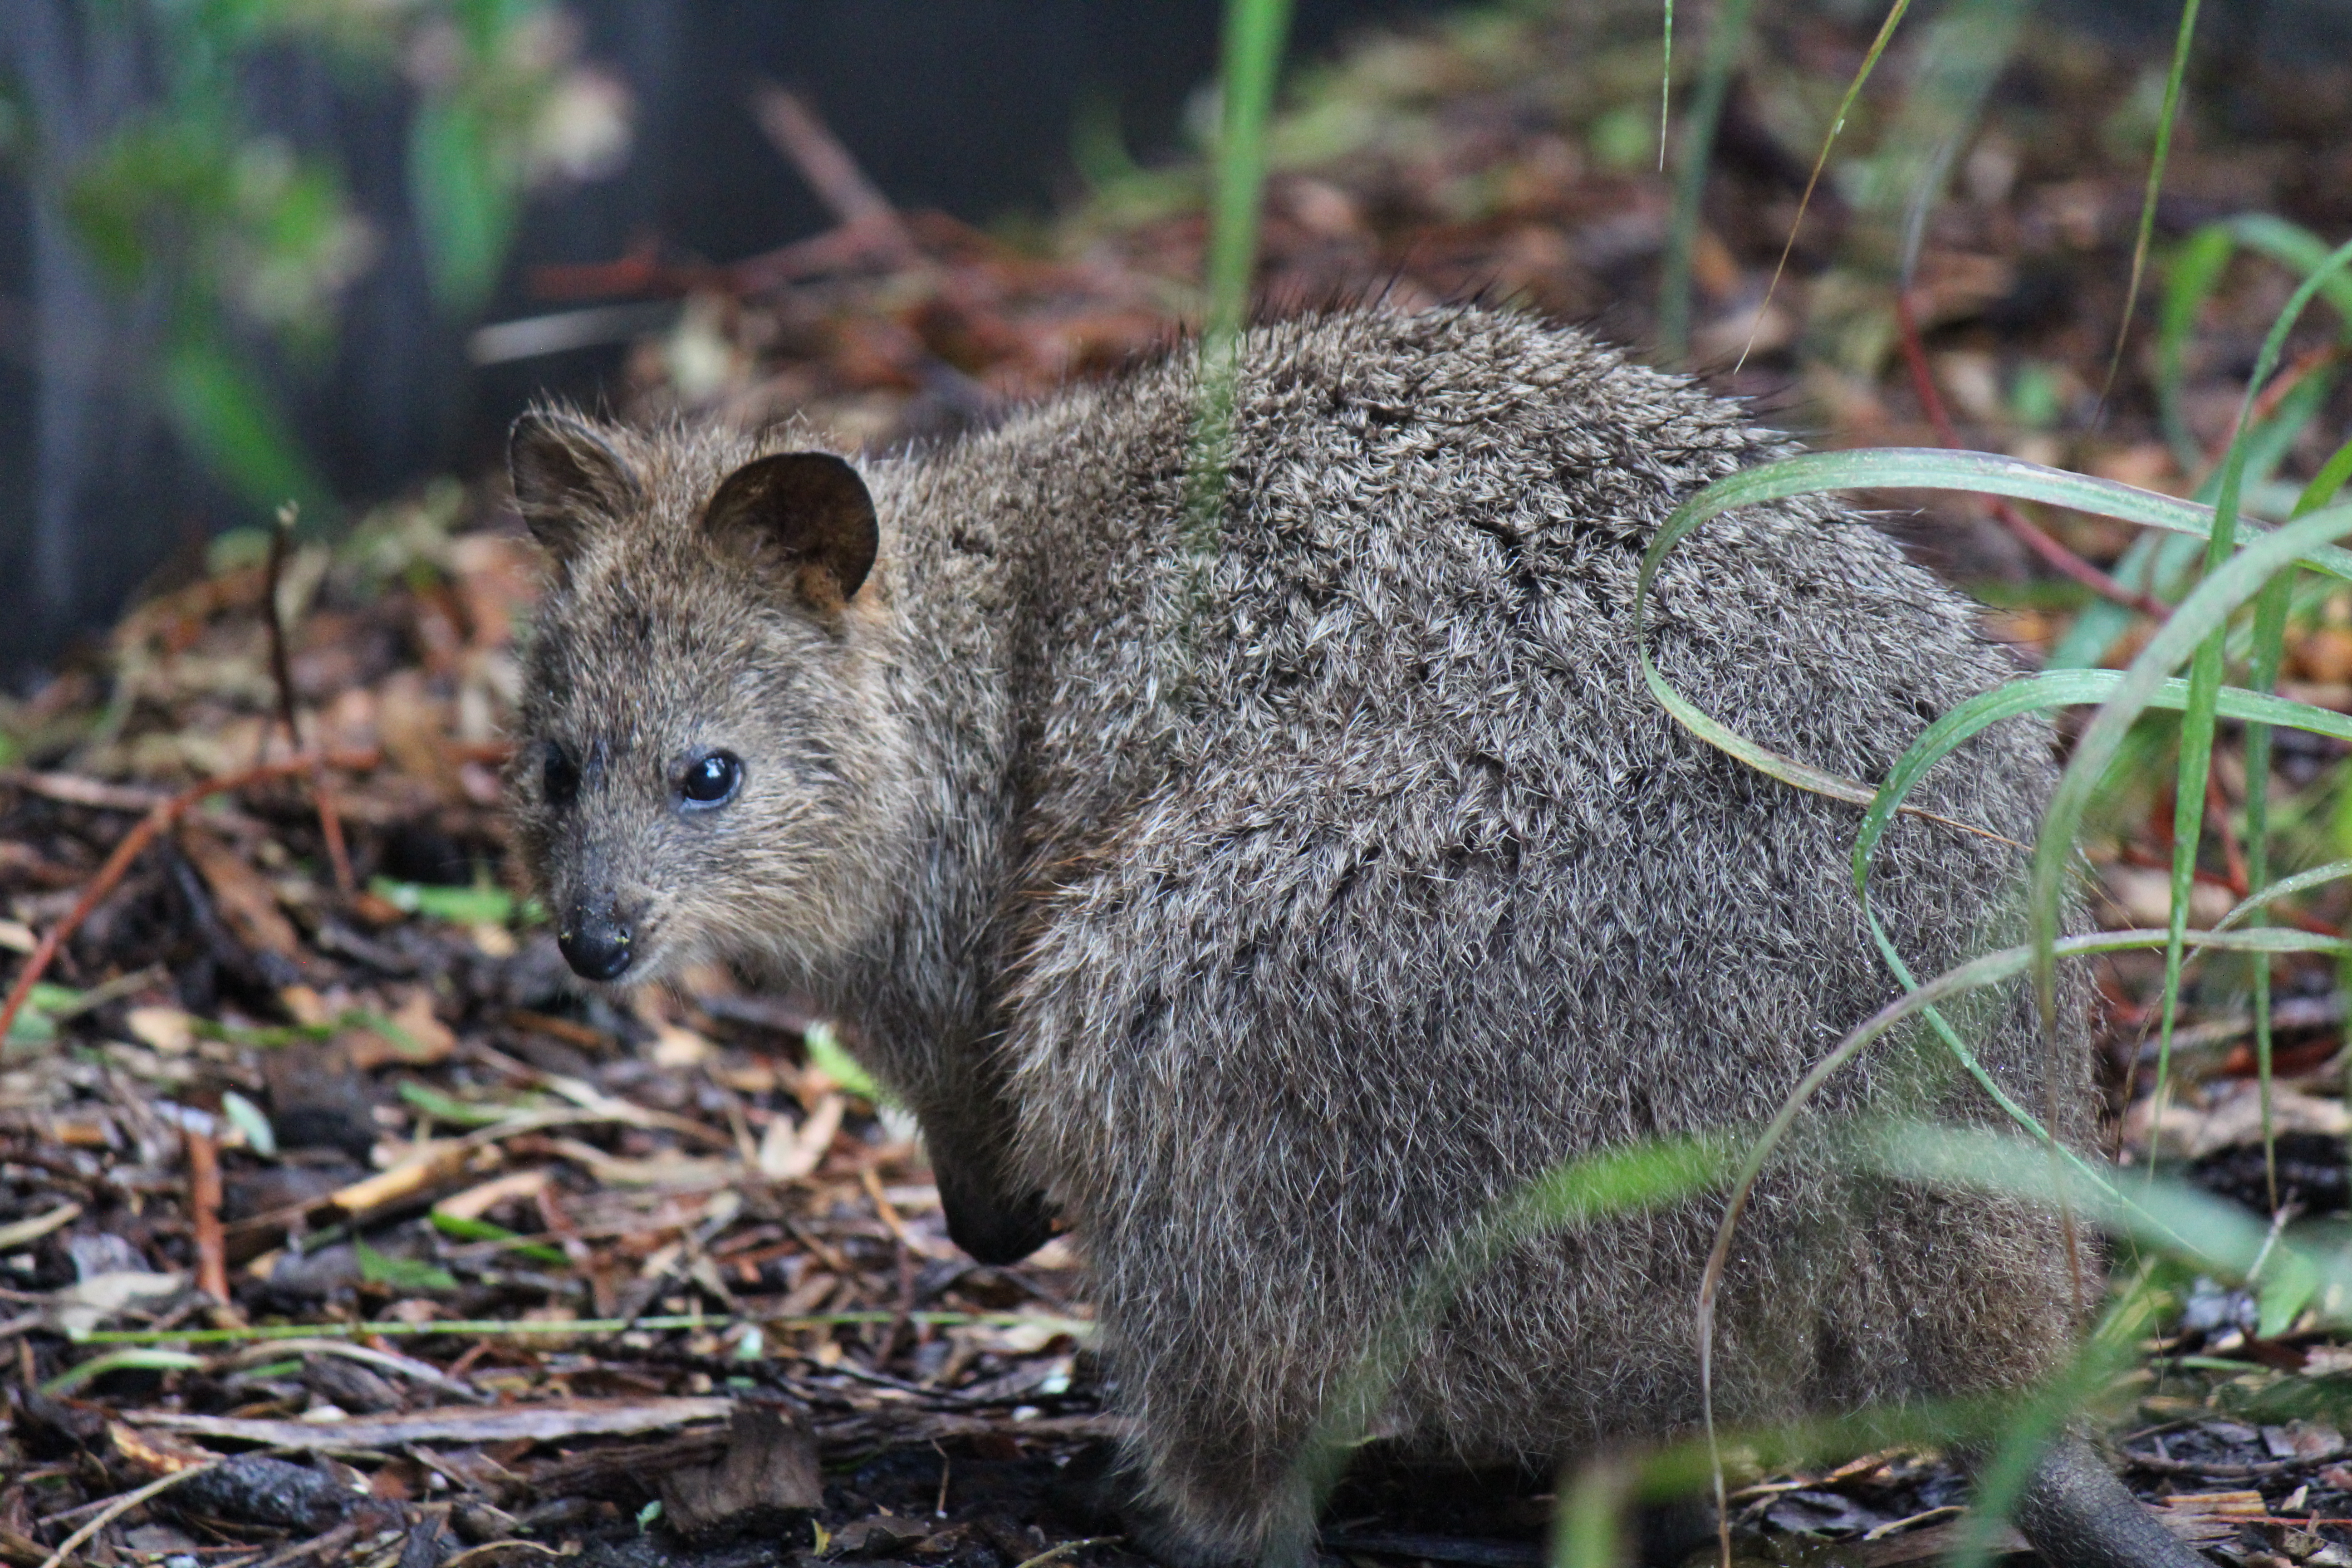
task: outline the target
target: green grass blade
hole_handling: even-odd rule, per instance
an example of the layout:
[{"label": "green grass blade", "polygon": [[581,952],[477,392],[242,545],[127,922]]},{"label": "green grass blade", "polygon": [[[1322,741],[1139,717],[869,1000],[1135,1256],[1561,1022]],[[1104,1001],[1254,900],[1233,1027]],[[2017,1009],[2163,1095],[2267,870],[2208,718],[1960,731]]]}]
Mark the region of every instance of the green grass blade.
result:
[{"label": "green grass blade", "polygon": [[2158,201],[2167,163],[2200,0],[2184,0],[2173,57],[2168,68],[2139,219],[2126,297],[2119,321],[2117,335],[2101,395],[2103,404],[2113,384],[2128,335],[2152,236]]},{"label": "green grass blade", "polygon": [[2132,662],[2123,681],[2081,737],[2047,808],[2032,872],[2031,908],[2035,949],[2034,983],[2045,1020],[2054,1021],[2054,963],[2064,870],[2083,816],[2105,772],[2131,728],[2176,667],[2278,572],[2310,549],[2352,532],[2352,505],[2324,509],[2250,542],[2183,601]]},{"label": "green grass blade", "polygon": [[1782,277],[1827,161],[1861,90],[1873,73],[1907,9],[1909,0],[1895,1],[1836,110],[1802,193],[1788,235],[1736,369],[1745,362]]},{"label": "green grass blade", "polygon": [[1747,36],[1752,0],[1723,0],[1709,33],[1694,101],[1684,126],[1681,166],[1677,173],[1662,265],[1657,331],[1661,357],[1669,364],[1681,365],[1687,357],[1691,323],[1693,268],[1706,181],[1723,105]]},{"label": "green grass blade", "polygon": [[1623,1516],[1634,1476],[1621,1463],[1603,1455],[1586,1461],[1561,1493],[1549,1561],[1554,1568],[1622,1568],[1628,1561]]},{"label": "green grass blade", "polygon": [[2301,516],[2327,503],[2352,479],[2352,440],[2347,440],[2324,464],[2300,495],[2294,509],[2294,515]]},{"label": "green grass blade", "polygon": [[1202,347],[1202,382],[1187,479],[1187,544],[1197,562],[1213,557],[1217,548],[1217,522],[1231,451],[1238,342],[1246,319],[1259,238],[1263,193],[1267,169],[1266,132],[1291,12],[1291,0],[1227,0],[1223,46],[1221,127],[1215,156],[1205,282],[1207,297]]},{"label": "green grass blade", "polygon": [[2248,897],[2227,912],[2211,929],[2221,931],[2235,926],[2273,903],[2325,884],[2352,876],[2352,859],[2338,859],[2282,879],[2274,883],[2257,884]]},{"label": "green grass blade", "polygon": [[[2301,226],[2269,214],[2245,214],[2224,221],[2238,243],[2263,254],[2297,275],[2307,275],[2322,268],[2331,248],[2325,240]],[[2343,336],[2352,342],[2352,278],[2336,276],[2322,286],[2321,294],[2345,322]]]},{"label": "green grass blade", "polygon": [[[2205,815],[2215,721],[2215,700],[2221,682],[2225,626],[2218,626],[2198,647],[2191,666],[2190,693],[2182,721],[2177,778],[2169,920],[2172,939],[2167,945],[2155,1094],[2155,1116],[2160,1123],[2169,1088],[2169,1057],[2177,1019],[2185,931]],[[2221,469],[2203,569],[2208,577],[2223,564],[2232,549],[2255,402],[2282,356],[2286,340],[2317,290],[2352,261],[2352,242],[2346,242],[2313,268],[2275,319],[2258,355]],[[2287,572],[2262,593],[2264,602],[2279,600],[2274,640],[2283,642]],[[2266,1054],[2261,1073],[2266,1162],[2270,1160],[2269,1088]],[[2266,1028],[2257,1037],[2267,1045]]]},{"label": "green grass blade", "polygon": [[[1694,528],[1726,510],[1782,499],[1843,489],[1916,489],[1994,494],[2050,504],[2203,541],[2212,530],[2212,510],[2208,506],[2110,480],[2044,467],[1996,454],[1930,448],[1885,447],[1801,454],[1726,476],[1685,500],[1659,530],[1645,558],[1643,587],[1654,574],[1654,562]],[[2297,559],[2309,568],[2352,582],[2352,552],[2321,543]],[[2261,539],[2273,531],[2249,525],[2242,532]]]},{"label": "green grass blade", "polygon": [[2220,281],[2237,243],[2228,225],[2216,223],[2197,230],[2180,247],[2173,259],[2159,317],[2156,377],[2161,427],[2175,459],[2185,473],[2195,473],[2206,460],[2187,424],[2182,391],[2186,345],[2202,308]]}]

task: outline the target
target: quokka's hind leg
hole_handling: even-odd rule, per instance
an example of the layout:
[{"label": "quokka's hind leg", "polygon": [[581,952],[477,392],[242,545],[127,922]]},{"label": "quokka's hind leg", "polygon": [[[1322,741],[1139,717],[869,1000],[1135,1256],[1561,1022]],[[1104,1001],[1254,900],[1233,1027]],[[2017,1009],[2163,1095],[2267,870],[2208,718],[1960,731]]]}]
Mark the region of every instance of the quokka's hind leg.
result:
[{"label": "quokka's hind leg", "polygon": [[1223,1401],[1199,1397],[1185,1413],[1170,1419],[1164,1399],[1130,1447],[1119,1511],[1131,1537],[1159,1561],[1181,1568],[1215,1568],[1245,1563],[1265,1568],[1309,1568],[1315,1560],[1318,1496],[1302,1459],[1306,1447],[1293,1436],[1221,1418],[1215,1412]]}]

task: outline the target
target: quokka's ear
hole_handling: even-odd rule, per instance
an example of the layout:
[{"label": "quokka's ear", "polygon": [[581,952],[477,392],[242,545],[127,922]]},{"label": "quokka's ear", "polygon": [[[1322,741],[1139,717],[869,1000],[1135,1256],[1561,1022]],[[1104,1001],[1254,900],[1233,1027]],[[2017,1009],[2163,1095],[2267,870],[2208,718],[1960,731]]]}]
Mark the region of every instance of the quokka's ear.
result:
[{"label": "quokka's ear", "polygon": [[508,456],[509,475],[519,509],[533,537],[561,563],[576,556],[594,521],[620,520],[643,504],[643,490],[626,463],[592,426],[572,415],[536,409],[518,418],[510,432]]},{"label": "quokka's ear", "polygon": [[879,547],[877,514],[866,487],[850,464],[828,453],[803,452],[774,455],[743,465],[720,483],[706,506],[702,526],[714,543],[773,575],[812,609],[835,609],[855,595],[871,571]]}]

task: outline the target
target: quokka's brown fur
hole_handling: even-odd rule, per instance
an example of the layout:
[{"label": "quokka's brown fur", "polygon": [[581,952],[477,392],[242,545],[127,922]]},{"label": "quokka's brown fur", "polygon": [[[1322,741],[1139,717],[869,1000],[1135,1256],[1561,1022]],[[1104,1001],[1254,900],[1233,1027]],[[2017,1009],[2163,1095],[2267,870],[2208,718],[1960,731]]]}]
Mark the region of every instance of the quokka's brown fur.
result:
[{"label": "quokka's brown fur", "polygon": [[[1558,1161],[1654,1135],[1760,1124],[1840,1035],[1895,995],[1848,882],[1857,812],[1765,778],[1689,737],[1643,687],[1629,618],[1641,550],[1675,503],[1709,481],[1791,448],[1693,385],[1521,315],[1345,310],[1247,333],[1214,558],[1188,553],[1184,497],[1199,367],[1189,353],[932,452],[858,462],[879,526],[870,576],[831,523],[711,500],[724,479],[792,442],[692,425],[644,432],[546,412],[518,432],[518,497],[558,563],[534,632],[515,793],[521,842],[557,915],[615,930],[631,983],[711,956],[751,962],[839,1011],[874,1070],[921,1121],[955,1236],[984,1258],[1017,1258],[1065,1219],[1089,1265],[1116,1399],[1138,1419],[1137,1472],[1174,1552],[1202,1559],[1296,1555],[1314,1526],[1294,1461],[1326,1398],[1446,1238]],[[1858,1176],[1816,1139],[1781,1161],[1740,1231],[1717,1331],[1717,1414],[1729,1422],[2021,1385],[2069,1351],[2077,1294],[2056,1218],[2019,1205]],[[1930,719],[2013,673],[1962,601],[1837,504],[1804,500],[1745,509],[1700,529],[1659,574],[1647,636],[1667,678],[1736,730],[1828,770],[1876,780]],[[1692,1311],[1722,1194],[1521,1246],[1420,1330],[1380,1426],[1405,1449],[1453,1461],[1540,1461],[1692,1429],[1700,1414]],[[2013,934],[2021,855],[1997,841],[1905,819],[1881,850],[1874,900],[1915,973],[1933,974]],[[2048,730],[2021,720],[1993,729],[1930,774],[1916,799],[1935,812],[2030,842],[2053,775]],[[2053,1065],[2015,991],[1969,1020],[1978,1054],[2013,1096],[2084,1137],[2091,1102],[2078,1027]],[[1881,1047],[1831,1080],[1822,1113],[1886,1110],[2003,1126],[1986,1097],[1924,1051]],[[739,794],[721,806],[682,808],[679,771],[714,747],[743,759]],[[546,747],[577,779],[549,799]]]}]

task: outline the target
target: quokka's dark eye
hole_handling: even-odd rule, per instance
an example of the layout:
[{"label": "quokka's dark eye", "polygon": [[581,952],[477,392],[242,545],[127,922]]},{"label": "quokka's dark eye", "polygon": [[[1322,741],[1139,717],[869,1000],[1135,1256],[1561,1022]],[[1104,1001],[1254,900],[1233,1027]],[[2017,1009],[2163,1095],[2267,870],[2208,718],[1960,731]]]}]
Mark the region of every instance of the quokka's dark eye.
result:
[{"label": "quokka's dark eye", "polygon": [[688,765],[680,786],[685,801],[691,805],[710,806],[720,805],[732,797],[740,786],[742,770],[740,760],[731,753],[721,751],[706,753]]},{"label": "quokka's dark eye", "polygon": [[579,772],[569,753],[560,742],[551,741],[545,743],[542,757],[542,793],[549,805],[559,808],[571,805],[578,795]]}]

